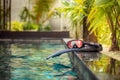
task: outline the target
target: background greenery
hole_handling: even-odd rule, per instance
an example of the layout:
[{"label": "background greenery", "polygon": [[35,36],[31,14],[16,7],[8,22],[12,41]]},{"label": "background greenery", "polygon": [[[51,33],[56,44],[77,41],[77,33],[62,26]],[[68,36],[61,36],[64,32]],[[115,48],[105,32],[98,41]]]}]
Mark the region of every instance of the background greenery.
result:
[{"label": "background greenery", "polygon": [[[80,29],[81,26],[83,26],[83,31],[87,27],[90,32],[90,33],[86,35],[89,35],[93,33],[97,38],[98,41],[103,44],[110,45],[111,45],[110,50],[119,50],[120,44],[120,21],[119,23],[120,15],[120,1],[118,0],[75,0],[71,2],[67,1],[65,1],[64,0],[63,5],[65,5],[57,10],[61,13],[64,13],[65,17],[69,18],[71,22],[71,30],[73,33],[71,34],[74,34],[74,38],[79,39]],[[95,39],[94,37],[90,37],[90,38],[94,38]],[[82,34],[84,35],[86,32]],[[85,36],[88,37],[90,36]]]},{"label": "background greenery", "polygon": [[[56,9],[53,7],[54,3],[58,0],[30,0],[30,4],[31,2],[33,6],[32,7],[30,11],[27,7],[24,7],[20,14],[21,22],[15,21],[11,22],[11,30],[14,31],[24,31],[28,30],[39,31],[47,31],[51,30],[51,28],[50,24],[45,24],[45,22],[49,20],[49,19],[54,13],[54,11],[56,11],[55,13],[61,17],[61,15],[64,15],[64,17],[70,20],[70,27],[69,32],[70,30],[70,35],[72,35],[72,38],[76,39],[80,39],[81,32],[83,28],[83,41],[85,37],[93,40],[93,43],[96,38],[97,42],[108,45],[111,45],[110,50],[119,50],[120,48],[120,0],[75,0],[71,1],[63,0],[62,4],[64,4],[59,8]],[[92,34],[94,34],[94,36],[89,36]]]}]

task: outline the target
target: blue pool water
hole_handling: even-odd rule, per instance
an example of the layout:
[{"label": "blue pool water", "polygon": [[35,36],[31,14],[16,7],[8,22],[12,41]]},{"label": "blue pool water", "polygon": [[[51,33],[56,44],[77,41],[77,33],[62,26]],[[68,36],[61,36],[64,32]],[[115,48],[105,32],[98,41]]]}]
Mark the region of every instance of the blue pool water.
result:
[{"label": "blue pool water", "polygon": [[13,43],[7,42],[1,42],[0,47],[0,80],[75,80],[72,78],[76,78],[77,74],[75,74],[72,70],[72,68],[69,60],[67,56],[67,54],[62,55],[59,57],[54,58],[47,60],[45,60],[46,57],[52,54],[57,51],[65,49],[63,44],[62,43],[50,42],[26,42],[28,43],[22,42],[17,42]]}]

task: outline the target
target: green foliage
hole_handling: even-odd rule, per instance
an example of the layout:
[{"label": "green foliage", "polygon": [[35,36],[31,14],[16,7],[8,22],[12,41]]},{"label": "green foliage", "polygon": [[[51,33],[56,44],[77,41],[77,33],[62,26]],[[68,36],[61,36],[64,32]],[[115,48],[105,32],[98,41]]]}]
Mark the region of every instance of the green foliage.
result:
[{"label": "green foliage", "polygon": [[[116,0],[95,0],[95,1],[89,15],[88,16],[89,19],[88,20],[90,24],[89,30],[91,30],[91,32],[95,31],[97,30],[98,32],[97,28],[98,30],[99,28],[99,32],[102,32],[103,36],[104,36],[103,41],[108,39],[109,38],[108,42],[110,43],[112,40],[113,41],[116,42],[111,46],[116,45],[117,47],[117,44],[119,41],[120,36],[118,35],[120,35],[119,30],[120,22],[119,24],[120,14],[120,7],[119,3],[120,1]],[[103,32],[103,29],[106,29],[106,31],[104,30]],[[101,22],[102,24],[102,25],[100,24]],[[110,42],[110,38],[111,40]],[[112,44],[114,42],[111,43]]]},{"label": "green foliage", "polygon": [[51,31],[51,26],[49,25],[47,25],[44,27],[44,31]]},{"label": "green foliage", "polygon": [[23,24],[25,23],[17,21],[13,21],[12,23],[11,21],[11,31],[23,31]]},{"label": "green foliage", "polygon": [[70,19],[70,29],[71,35],[72,37],[77,39],[80,38],[80,28],[82,25],[82,21],[84,17],[86,14],[84,10],[85,7],[80,3],[84,2],[81,0],[77,0],[70,2],[64,1],[63,4],[64,6],[60,8],[56,9],[63,14],[64,14],[65,17]]},{"label": "green foliage", "polygon": [[[55,1],[56,0],[35,0],[31,1],[35,4],[33,4],[33,12],[38,24],[41,23],[42,23],[43,19],[47,16],[47,13],[50,11],[51,7]],[[44,18],[43,18],[43,17],[44,17]]]},{"label": "green foliage", "polygon": [[107,6],[112,5],[113,1],[114,0],[95,0],[95,5],[102,7],[103,7]]},{"label": "green foliage", "polygon": [[[109,45],[111,44],[110,37],[111,39],[111,35],[109,27],[105,19],[106,18],[102,18],[100,22],[95,26],[96,30],[95,28],[94,32],[98,39],[98,42],[102,44]],[[92,30],[91,29],[91,31],[92,31]]]},{"label": "green foliage", "polygon": [[32,23],[26,22],[23,26],[23,30],[33,30],[37,31],[38,29],[38,25]]},{"label": "green foliage", "polygon": [[20,14],[20,18],[22,22],[23,21],[26,22],[27,20],[30,21],[29,19],[35,20],[34,19],[33,13],[32,15],[31,13],[27,7],[24,7]]},{"label": "green foliage", "polygon": [[117,37],[119,46],[120,48],[120,29],[117,29]]},{"label": "green foliage", "polygon": [[51,26],[49,24],[47,25],[40,24],[38,25],[34,23],[26,22],[13,21],[12,23],[11,21],[11,30],[14,31],[24,31],[28,30],[37,31],[51,31]]},{"label": "green foliage", "polygon": [[38,31],[51,31],[51,27],[48,23],[48,25],[39,24]]},{"label": "green foliage", "polygon": [[38,31],[42,31],[42,24],[39,24],[38,27]]},{"label": "green foliage", "polygon": [[37,25],[33,23],[25,22],[14,21],[12,22],[11,23],[11,30],[14,31],[20,31],[29,30],[33,30],[37,31],[38,29],[38,25]]},{"label": "green foliage", "polygon": [[74,34],[77,38],[80,33],[80,29],[79,27],[83,25],[83,20],[86,15],[88,17],[87,24],[91,26],[88,27],[92,34],[94,32],[98,38],[98,41],[102,42],[100,43],[108,44],[112,44],[111,41],[113,41],[113,37],[116,41],[116,43],[114,44],[120,43],[120,27],[119,29],[120,23],[119,24],[120,14],[120,0],[75,0],[71,2],[64,1],[63,4],[64,6],[62,8],[56,9],[59,11],[63,14],[65,15],[65,17],[69,18],[71,21],[71,30],[72,34]]}]

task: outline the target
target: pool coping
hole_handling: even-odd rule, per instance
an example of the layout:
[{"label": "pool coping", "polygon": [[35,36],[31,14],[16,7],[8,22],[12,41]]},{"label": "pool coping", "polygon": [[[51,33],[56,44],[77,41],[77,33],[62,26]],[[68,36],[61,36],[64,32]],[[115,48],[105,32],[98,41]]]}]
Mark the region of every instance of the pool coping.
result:
[{"label": "pool coping", "polygon": [[65,38],[69,38],[70,36],[69,35],[69,31],[44,31],[40,32],[32,31],[1,31],[0,29],[0,39],[34,39],[47,38],[59,38],[60,39]]},{"label": "pool coping", "polygon": [[[79,53],[76,52],[72,52],[69,54],[68,55],[70,59],[70,61],[73,66],[75,72],[80,76],[77,77],[81,80],[99,80],[97,76],[90,70],[84,62],[79,56]],[[65,47],[65,48],[69,48],[66,46],[66,44],[69,40],[73,40],[69,38],[65,38],[63,39]],[[79,61],[79,63],[77,62],[75,61]],[[83,72],[84,72],[84,73],[83,74]]]}]

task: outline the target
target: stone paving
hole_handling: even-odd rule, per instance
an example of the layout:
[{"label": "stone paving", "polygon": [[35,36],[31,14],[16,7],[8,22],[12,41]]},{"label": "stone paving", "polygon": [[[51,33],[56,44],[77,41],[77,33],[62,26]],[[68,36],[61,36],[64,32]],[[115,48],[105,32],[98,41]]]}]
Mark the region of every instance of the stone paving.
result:
[{"label": "stone paving", "polygon": [[119,60],[120,62],[120,51],[112,52],[113,51],[109,52],[101,52],[104,54],[115,59]]},{"label": "stone paving", "polygon": [[120,61],[120,51],[109,51],[109,48],[103,47],[103,51],[101,53],[113,58]]}]

